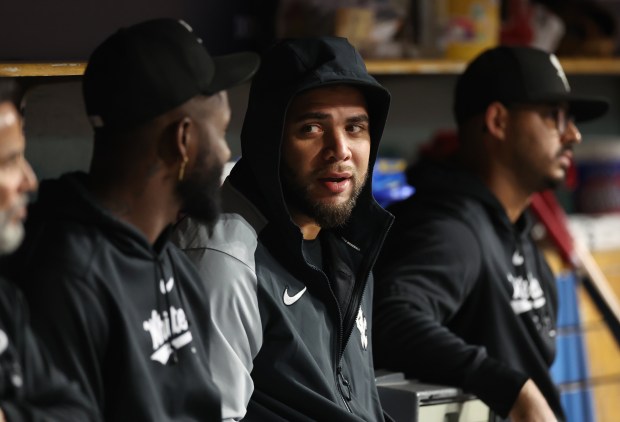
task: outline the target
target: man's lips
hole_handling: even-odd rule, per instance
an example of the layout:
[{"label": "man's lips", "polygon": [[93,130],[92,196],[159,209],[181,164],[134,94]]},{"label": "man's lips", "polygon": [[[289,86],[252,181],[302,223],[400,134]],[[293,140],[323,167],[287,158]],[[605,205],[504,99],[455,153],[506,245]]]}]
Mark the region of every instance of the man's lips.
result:
[{"label": "man's lips", "polygon": [[25,207],[21,207],[13,210],[10,217],[11,221],[16,222],[14,223],[22,222],[26,219],[27,215],[27,208]]},{"label": "man's lips", "polygon": [[573,151],[568,149],[566,150],[561,151],[558,157],[563,164],[569,167],[573,159]]},{"label": "man's lips", "polygon": [[344,192],[350,184],[352,175],[350,172],[332,172],[325,174],[318,178],[319,183],[332,193],[337,194]]},{"label": "man's lips", "polygon": [[21,199],[8,209],[7,212],[8,218],[13,221],[22,221],[26,219],[27,215],[27,199]]}]

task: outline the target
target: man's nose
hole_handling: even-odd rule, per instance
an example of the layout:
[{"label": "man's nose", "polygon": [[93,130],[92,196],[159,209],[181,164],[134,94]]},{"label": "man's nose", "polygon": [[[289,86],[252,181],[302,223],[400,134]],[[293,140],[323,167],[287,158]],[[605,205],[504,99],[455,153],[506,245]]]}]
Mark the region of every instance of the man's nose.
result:
[{"label": "man's nose", "polygon": [[38,183],[37,178],[31,166],[28,161],[24,158],[22,162],[22,181],[20,187],[20,192],[31,192],[35,191],[38,187]]},{"label": "man's nose", "polygon": [[567,143],[578,144],[582,142],[582,136],[578,128],[575,123],[571,119],[567,123],[566,129],[562,135],[561,139],[563,143]]},{"label": "man's nose", "polygon": [[328,160],[339,161],[343,161],[348,160],[351,156],[351,152],[349,146],[349,140],[346,131],[334,129],[325,133],[325,145],[326,157]]}]

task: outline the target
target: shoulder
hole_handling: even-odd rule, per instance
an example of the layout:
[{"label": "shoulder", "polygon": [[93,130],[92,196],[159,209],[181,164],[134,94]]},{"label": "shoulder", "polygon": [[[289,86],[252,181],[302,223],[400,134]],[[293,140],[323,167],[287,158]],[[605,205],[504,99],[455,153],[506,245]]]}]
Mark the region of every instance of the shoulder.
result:
[{"label": "shoulder", "polygon": [[255,268],[254,260],[255,252],[258,246],[258,236],[254,228],[241,216],[237,214],[223,214],[210,232],[207,225],[188,216],[179,222],[172,235],[172,242],[186,253],[195,264],[197,259],[208,255],[211,259],[224,260],[229,259],[238,261],[251,268]]},{"label": "shoulder", "polygon": [[476,223],[467,215],[485,211],[472,204],[472,208],[462,209],[465,215],[458,212],[459,208],[453,204],[451,205],[442,204],[435,199],[427,201],[423,197],[420,202],[415,203],[401,204],[395,209],[395,222],[388,235],[377,264],[377,273],[391,272],[395,266],[403,266],[407,268],[429,268],[433,266],[445,267],[448,265],[456,271],[467,269],[471,270],[473,264],[476,268],[482,257],[481,226],[486,223]]},{"label": "shoulder", "polygon": [[[107,296],[105,286],[100,282],[106,278],[97,275],[106,273],[105,268],[110,265],[110,255],[104,252],[109,246],[109,240],[102,234],[100,229],[82,223],[65,220],[56,221],[40,221],[28,231],[21,247],[10,259],[7,264],[11,275],[31,304],[35,304],[37,308],[46,307],[56,307],[59,311],[70,301],[79,307],[88,308],[94,303],[102,302]],[[111,277],[112,272],[108,272],[106,276]],[[94,308],[90,308],[93,314],[96,312]],[[35,308],[31,305],[31,312]]]},{"label": "shoulder", "polygon": [[466,207],[461,208],[439,204],[433,204],[429,203],[419,204],[414,203],[394,209],[395,221],[388,235],[388,243],[395,242],[410,242],[414,244],[443,244],[450,249],[459,248],[478,243],[477,231],[481,225],[470,218],[470,214],[474,214],[483,210]]},{"label": "shoulder", "polygon": [[230,183],[226,182],[222,189],[223,212],[216,223],[212,228],[205,224],[191,217],[186,217],[179,222],[175,228],[171,240],[189,255],[194,262],[209,251],[210,255],[220,255],[218,259],[228,259],[236,260],[254,270],[255,266],[254,259],[256,250],[258,246],[260,233],[268,222],[264,217],[245,196],[233,187]]},{"label": "shoulder", "polygon": [[422,230],[448,234],[453,233],[470,240],[474,240],[482,230],[492,225],[488,212],[484,205],[474,197],[461,193],[448,194],[444,192],[420,192],[403,201],[394,204],[387,209],[395,216],[395,222],[391,230],[391,234],[402,232],[416,232]]},{"label": "shoulder", "polygon": [[108,243],[104,235],[98,226],[86,224],[78,221],[66,220],[55,220],[37,219],[26,225],[26,236],[22,246],[16,255],[17,260],[24,260],[23,266],[33,262],[37,263],[36,267],[48,271],[56,267],[65,269],[64,271],[82,274],[89,268],[94,255]]},{"label": "shoulder", "polygon": [[14,320],[25,312],[25,305],[21,291],[12,283],[3,278],[0,278],[0,310],[1,322],[6,324],[8,320]]}]

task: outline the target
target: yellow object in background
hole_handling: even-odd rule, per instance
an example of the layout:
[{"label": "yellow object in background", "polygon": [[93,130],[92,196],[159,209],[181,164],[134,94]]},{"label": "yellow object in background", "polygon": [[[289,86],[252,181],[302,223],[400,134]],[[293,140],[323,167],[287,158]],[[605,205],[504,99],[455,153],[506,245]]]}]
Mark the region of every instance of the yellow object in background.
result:
[{"label": "yellow object in background", "polygon": [[469,61],[485,50],[498,45],[500,29],[500,0],[448,0],[447,9],[447,22],[445,36],[445,54],[446,58]]},{"label": "yellow object in background", "polygon": [[344,7],[336,9],[335,15],[334,35],[347,38],[351,44],[359,50],[363,48],[368,41],[374,25],[374,13],[372,9],[360,7]]}]

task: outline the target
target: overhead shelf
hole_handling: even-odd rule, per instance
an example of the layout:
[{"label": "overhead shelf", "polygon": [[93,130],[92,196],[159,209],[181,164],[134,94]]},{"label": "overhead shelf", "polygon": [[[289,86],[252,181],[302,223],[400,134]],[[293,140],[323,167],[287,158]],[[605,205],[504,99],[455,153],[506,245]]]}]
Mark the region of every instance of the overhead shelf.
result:
[{"label": "overhead shelf", "polygon": [[[465,68],[466,62],[462,61],[445,59],[416,59],[374,60],[370,59],[365,62],[369,72],[376,75],[425,75],[460,74]],[[74,61],[76,62],[0,62],[0,76],[32,77],[82,76],[87,62]],[[560,60],[566,73],[570,74],[607,75],[620,75],[620,58],[562,58]]]},{"label": "overhead shelf", "polygon": [[442,59],[406,59],[384,60],[374,60],[370,59],[365,61],[368,70],[371,74],[380,75],[398,75],[421,74],[427,74],[431,75],[438,74],[456,74],[460,73],[465,69],[466,63],[461,61]]},{"label": "overhead shelf", "polygon": [[[416,75],[457,74],[461,73],[465,68],[467,63],[463,61],[444,59],[401,59],[397,60],[366,60],[366,64],[369,72],[376,75]],[[560,61],[565,72],[569,74],[582,74],[595,75],[597,74],[620,75],[620,58],[561,58]]]},{"label": "overhead shelf", "polygon": [[46,77],[69,76],[81,76],[84,72],[86,66],[86,62],[0,62],[0,77]]}]

